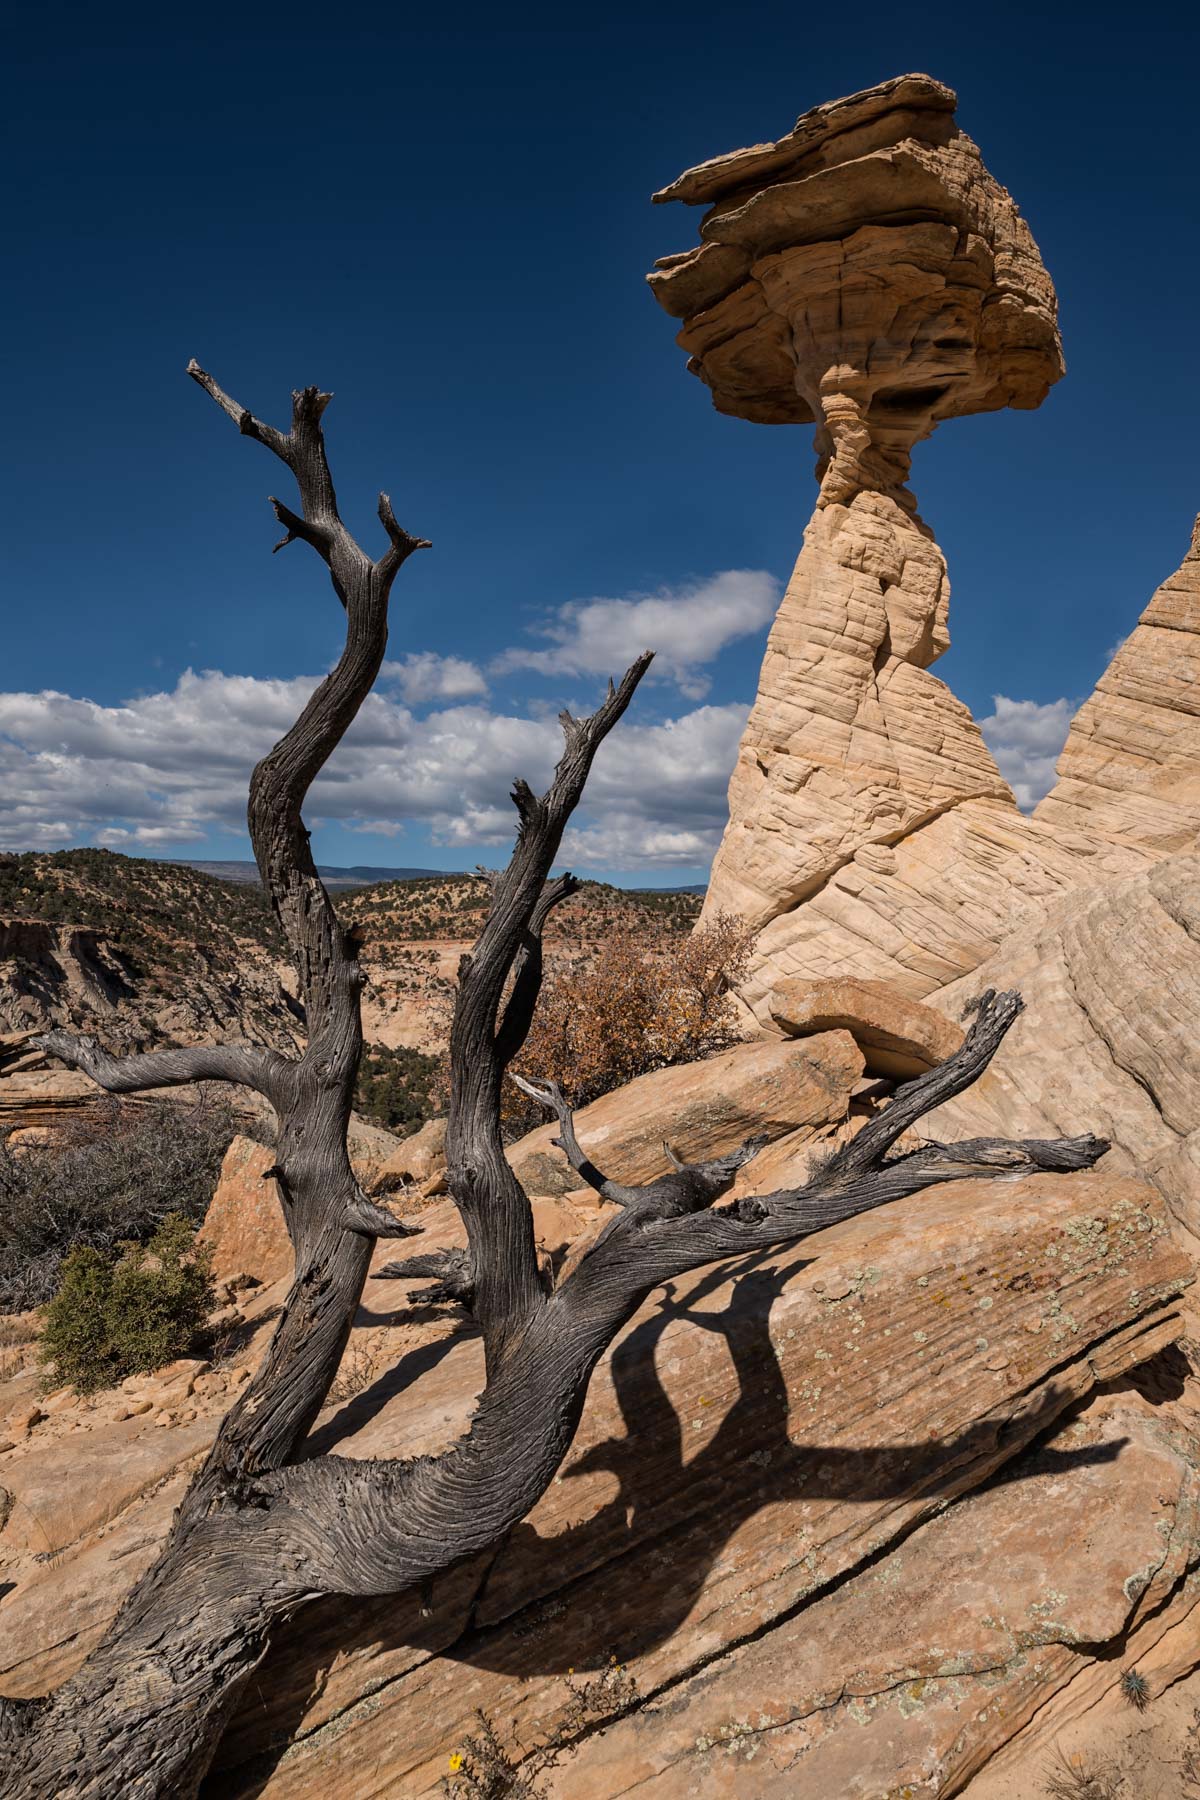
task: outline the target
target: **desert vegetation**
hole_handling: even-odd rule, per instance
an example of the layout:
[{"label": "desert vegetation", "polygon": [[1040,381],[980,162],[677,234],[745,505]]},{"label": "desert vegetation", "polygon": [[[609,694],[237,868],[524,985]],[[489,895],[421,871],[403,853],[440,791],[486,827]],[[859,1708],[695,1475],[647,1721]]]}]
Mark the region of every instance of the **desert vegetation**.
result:
[{"label": "desert vegetation", "polygon": [[216,1303],[207,1248],[197,1243],[194,1225],[178,1213],[164,1219],[146,1243],[125,1242],[106,1252],[89,1246],[76,1247],[62,1262],[56,1293],[46,1309],[39,1353],[55,1384],[71,1384],[81,1395],[114,1386],[129,1376],[151,1372],[207,1345],[207,1325]]},{"label": "desert vegetation", "polygon": [[[549,957],[528,1039],[513,1067],[513,1075],[554,1081],[572,1106],[578,1108],[652,1070],[701,1059],[734,1043],[742,1033],[732,993],[746,970],[755,934],[733,915],[724,914],[687,937],[661,928],[620,925],[574,961]],[[539,1102],[514,1081],[505,1088],[502,1103],[505,1128],[515,1135],[540,1123]]]},{"label": "desert vegetation", "polygon": [[238,1125],[226,1100],[208,1093],[190,1106],[156,1100],[120,1101],[110,1098],[31,1141],[0,1140],[0,1312],[16,1312],[44,1304],[58,1292],[65,1260],[85,1253],[108,1267],[128,1248],[147,1245],[171,1217],[179,1218],[191,1232],[204,1215],[226,1147]]}]

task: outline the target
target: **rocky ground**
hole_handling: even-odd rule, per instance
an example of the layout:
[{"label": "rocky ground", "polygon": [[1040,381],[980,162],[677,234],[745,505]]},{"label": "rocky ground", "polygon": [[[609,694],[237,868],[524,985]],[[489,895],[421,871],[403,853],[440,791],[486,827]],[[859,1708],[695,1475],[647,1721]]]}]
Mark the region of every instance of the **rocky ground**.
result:
[{"label": "rocky ground", "polygon": [[[1154,1731],[1158,1756],[1170,1757],[1180,1688],[1200,1658],[1199,1387],[1179,1346],[1193,1271],[1159,1191],[1136,1175],[1102,1167],[1089,1175],[957,1184],[847,1223],[800,1247],[691,1277],[651,1300],[617,1341],[594,1381],[579,1436],[558,1479],[497,1554],[440,1580],[430,1596],[315,1606],[270,1655],[226,1737],[207,1795],[431,1796],[483,1709],[514,1762],[552,1733],[579,1742],[546,1781],[549,1795],[911,1796],[956,1794],[987,1773],[984,1800],[1042,1792],[1040,1766],[1060,1741],[1070,1755],[1098,1706],[1113,1731]],[[230,1399],[261,1358],[288,1280],[287,1244],[262,1145],[234,1142],[206,1226],[222,1286],[219,1342],[208,1362],[183,1363],[86,1402],[66,1392],[40,1396],[22,1321],[10,1322],[1,1395],[3,1689],[34,1694],[74,1668],[158,1543],[180,1492]],[[758,1129],[771,1140],[740,1184],[796,1180],[813,1155],[854,1129],[886,1096],[864,1065],[874,1048],[845,1028],[739,1046],[703,1064],[652,1074],[579,1114],[579,1136],[616,1178],[658,1174],[664,1135],[693,1155],[710,1154]],[[313,1433],[313,1450],[358,1456],[436,1451],[462,1433],[483,1377],[478,1342],[466,1316],[378,1273],[395,1254],[381,1245],[337,1385]],[[561,1274],[602,1227],[607,1209],[573,1180],[541,1130],[513,1148],[545,1257]],[[440,1198],[436,1131],[387,1172],[363,1163],[363,1177],[423,1228],[414,1252],[464,1241],[455,1209]],[[1146,1677],[1150,1705],[1136,1716],[1118,1688],[1126,1667]],[[1026,1746],[1006,1789],[994,1757]],[[581,1681],[590,1683],[586,1725],[572,1706]]]}]

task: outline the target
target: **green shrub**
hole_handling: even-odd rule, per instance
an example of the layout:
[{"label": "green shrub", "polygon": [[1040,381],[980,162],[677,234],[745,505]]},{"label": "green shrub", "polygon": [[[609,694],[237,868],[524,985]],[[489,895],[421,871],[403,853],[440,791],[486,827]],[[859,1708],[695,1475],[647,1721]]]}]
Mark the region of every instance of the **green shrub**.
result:
[{"label": "green shrub", "polygon": [[443,1060],[406,1046],[393,1047],[372,1046],[363,1052],[357,1080],[354,1105],[361,1116],[409,1136],[438,1111],[438,1083]]},{"label": "green shrub", "polygon": [[207,1318],[216,1304],[208,1250],[196,1244],[194,1230],[186,1219],[176,1214],[163,1221],[147,1245],[129,1244],[108,1255],[88,1245],[77,1248],[62,1262],[60,1288],[48,1307],[39,1353],[59,1384],[71,1383],[82,1394],[117,1385],[128,1375],[152,1371],[201,1347]]}]

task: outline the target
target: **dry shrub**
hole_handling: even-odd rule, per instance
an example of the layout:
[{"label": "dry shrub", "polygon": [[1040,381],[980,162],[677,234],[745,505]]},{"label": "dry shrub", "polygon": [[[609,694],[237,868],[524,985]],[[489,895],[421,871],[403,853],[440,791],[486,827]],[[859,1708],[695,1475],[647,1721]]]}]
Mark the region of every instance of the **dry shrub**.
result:
[{"label": "dry shrub", "polygon": [[223,1155],[235,1131],[246,1126],[235,1120],[225,1099],[204,1096],[195,1104],[105,1101],[55,1128],[49,1142],[12,1145],[0,1138],[0,1314],[45,1304],[57,1289],[63,1260],[74,1250],[89,1246],[111,1259],[121,1245],[147,1242],[171,1214],[198,1223],[211,1199]]},{"label": "dry shrub", "polygon": [[1081,1757],[1067,1758],[1059,1748],[1045,1772],[1045,1793],[1049,1800],[1120,1800],[1125,1786],[1115,1763]]},{"label": "dry shrub", "polygon": [[515,1742],[510,1750],[504,1745],[487,1713],[476,1710],[477,1728],[450,1757],[450,1773],[440,1784],[444,1800],[541,1800],[543,1778],[565,1758],[573,1756],[584,1733],[635,1708],[640,1698],[636,1681],[613,1656],[608,1667],[587,1678],[575,1678],[572,1670],[564,1681],[570,1695],[556,1727],[545,1740],[528,1749]]},{"label": "dry shrub", "polygon": [[[730,990],[746,973],[754,934],[736,916],[722,914],[687,938],[656,930],[618,926],[584,961],[549,964],[529,1038],[514,1068],[519,1074],[557,1081],[573,1105],[581,1106],[649,1071],[705,1057],[732,1044],[740,1036]],[[504,1098],[505,1127],[514,1137],[544,1121],[544,1111],[508,1082]]]}]

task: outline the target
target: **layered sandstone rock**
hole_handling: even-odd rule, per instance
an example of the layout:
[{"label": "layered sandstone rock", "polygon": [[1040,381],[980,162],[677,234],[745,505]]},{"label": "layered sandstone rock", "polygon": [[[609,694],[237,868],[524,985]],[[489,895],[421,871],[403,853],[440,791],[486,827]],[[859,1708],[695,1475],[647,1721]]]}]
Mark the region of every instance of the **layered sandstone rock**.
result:
[{"label": "layered sandstone rock", "polygon": [[914,74],[806,114],[783,140],[703,164],[656,197],[709,204],[698,250],[664,260],[650,279],[658,300],[685,323],[679,339],[720,410],[763,422],[814,422],[821,484],[816,511],[769,639],[756,698],[730,785],[730,822],[713,867],[705,914],[732,910],[763,930],[742,998],[769,1029],[769,992],[782,975],[888,978],[918,997],[980,962],[1020,917],[1074,882],[1083,848],[1022,817],[969,712],[928,669],[948,645],[946,563],[905,486],[912,447],[945,418],[1007,406],[1036,407],[1062,371],[1053,286],[1015,203],[983,167],[977,147],[954,124],[954,94],[930,78]]},{"label": "layered sandstone rock", "polygon": [[954,92],[927,76],[914,73],[810,112],[780,141],[714,159],[682,175],[654,199],[707,205],[698,249],[662,259],[648,280],[664,309],[685,321],[679,340],[722,411],[761,422],[816,422],[825,469],[826,501],[902,485],[912,445],[944,418],[1012,405],[1036,407],[1062,372],[1054,290],[1028,228],[1009,195],[985,170],[978,149],[954,122]]},{"label": "layered sandstone rock", "polygon": [[1200,1243],[1200,1044],[1195,1027],[1200,996],[1200,854],[1172,856],[1125,880],[1081,889],[1060,901],[1036,929],[1015,935],[969,978],[952,985],[936,996],[939,1008],[954,1018],[971,996],[989,986],[1019,987],[1027,1008],[978,1083],[922,1122],[929,1134],[943,1139],[988,1134],[1046,1136],[1086,1127],[1113,1140],[1107,1164],[1141,1172],[1158,1186],[1195,1249]]},{"label": "layered sandstone rock", "polygon": [[[431,1796],[482,1706],[509,1741],[527,1747],[569,1716],[568,1674],[626,1663],[642,1697],[656,1696],[643,1730],[615,1723],[562,1770],[567,1793],[620,1793],[622,1771],[670,1795],[679,1770],[699,1772],[719,1795],[725,1771],[776,1775],[770,1756],[729,1757],[720,1727],[741,1720],[793,1757],[812,1738],[813,1772],[839,1771],[856,1743],[864,1771],[881,1772],[897,1732],[905,1770],[925,1756],[961,1773],[1130,1627],[1156,1620],[1164,1633],[1192,1604],[1189,1452],[1126,1399],[1065,1429],[1031,1460],[1013,1462],[1091,1393],[1176,1340],[1190,1271],[1153,1187],[1103,1167],[1087,1175],[954,1185],[884,1208],[746,1267],[705,1270],[645,1304],[596,1373],[577,1441],[559,1477],[501,1549],[438,1580],[432,1594],[325,1603],[306,1612],[280,1641],[222,1745],[207,1795]],[[0,1683],[9,1693],[38,1694],[76,1667],[152,1554],[230,1395],[216,1391],[260,1358],[286,1281],[255,1292],[235,1369],[193,1374],[186,1408],[173,1430],[107,1396],[40,1418],[0,1459],[11,1521],[0,1533]],[[355,1456],[436,1454],[465,1431],[483,1378],[481,1342],[466,1320],[406,1305],[397,1283],[371,1275],[334,1397],[317,1424],[311,1449]],[[461,1224],[450,1205],[423,1214],[420,1248],[461,1241]],[[741,1701],[766,1670],[787,1664],[796,1678],[751,1716]],[[0,1412],[27,1402],[32,1372],[0,1384]],[[555,1200],[543,1238],[571,1227],[572,1206]],[[952,1743],[951,1717],[966,1704],[971,1722],[962,1743]],[[995,1472],[1014,1478],[992,1498],[984,1485]],[[946,1601],[946,1569],[955,1571],[957,1603]],[[97,1474],[80,1503],[79,1470]],[[986,1707],[993,1675],[1003,1707]]]},{"label": "layered sandstone rock", "polygon": [[[747,1272],[708,1270],[647,1303],[597,1372],[576,1443],[558,1479],[496,1557],[438,1581],[422,1618],[420,1597],[322,1605],[270,1658],[220,1750],[212,1795],[328,1796],[431,1796],[482,1706],[507,1742],[529,1747],[567,1717],[569,1676],[624,1663],[640,1694],[691,1702],[691,1679],[775,1636],[791,1658],[831,1588],[861,1568],[863,1625],[841,1644],[834,1619],[824,1643],[826,1699],[861,1682],[870,1599],[887,1607],[870,1673],[891,1674],[906,1603],[923,1608],[919,1575],[952,1554],[948,1533],[909,1571],[910,1532],[1009,1463],[1066,1409],[1179,1332],[1171,1289],[1191,1272],[1171,1244],[1162,1202],[1142,1184],[1100,1173],[994,1187],[965,1184],[855,1220]],[[1088,1620],[1102,1643],[1139,1609],[1137,1580],[1156,1554],[1166,1558],[1150,1607],[1179,1589],[1193,1540],[1182,1512],[1169,1544],[1157,1528],[1188,1489],[1184,1461],[1120,1418],[1086,1436],[1065,1436],[1041,1468],[1048,1476],[1012,1514],[1023,1480],[953,1536],[975,1585],[937,1631],[933,1592],[914,1649],[917,1682],[960,1655],[1019,1657],[1022,1632],[1053,1647]],[[479,1379],[478,1344],[463,1344],[336,1448],[351,1456],[423,1448],[461,1420],[463,1381]],[[609,1769],[593,1778],[588,1747],[562,1769],[562,1793],[621,1793]],[[1046,1611],[1054,1551],[1070,1532],[1084,1559],[1063,1600]],[[1082,1546],[1119,1475],[1128,1475],[1129,1508],[1149,1515],[1123,1533],[1124,1510]],[[1050,1690],[1062,1675],[1054,1658],[1012,1675],[1023,1701]],[[971,1599],[989,1593],[1007,1622],[988,1631],[971,1617]],[[651,1757],[661,1729],[657,1709],[633,1735]],[[1057,1540],[1046,1493],[1071,1482]],[[717,1721],[699,1709],[687,1746]],[[802,1713],[810,1681],[786,1685]],[[975,1742],[1001,1741],[1003,1717]],[[625,1786],[646,1772],[640,1761],[627,1769]],[[1102,1488],[1112,1456],[1126,1458]]]},{"label": "layered sandstone rock", "polygon": [[[952,1793],[1055,1694],[1093,1671],[1116,1696],[1120,1668],[1096,1664],[1094,1647],[1136,1639],[1138,1666],[1171,1630],[1194,1634],[1189,1668],[1200,1656],[1195,1630],[1200,1591],[1193,1574],[1200,1557],[1200,1415],[1189,1409],[1167,1430],[1139,1394],[1134,1391],[1097,1400],[1080,1418],[1005,1470],[998,1480],[922,1526],[879,1567],[863,1572],[756,1641],[727,1653],[638,1712],[588,1741],[551,1791],[567,1800],[608,1800],[634,1790],[661,1800],[795,1800],[799,1794],[865,1800],[901,1795],[913,1800]],[[1037,1777],[1000,1791],[1011,1800],[1045,1791]]]},{"label": "layered sandstone rock", "polygon": [[1200,831],[1200,517],[1185,562],[1159,588],[1073,723],[1058,764],[1056,785],[1036,809],[1035,817],[1059,834],[1081,834],[1160,857],[1194,844]]}]

